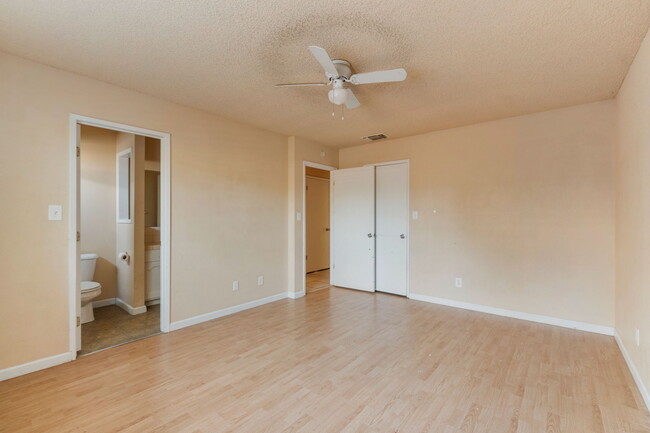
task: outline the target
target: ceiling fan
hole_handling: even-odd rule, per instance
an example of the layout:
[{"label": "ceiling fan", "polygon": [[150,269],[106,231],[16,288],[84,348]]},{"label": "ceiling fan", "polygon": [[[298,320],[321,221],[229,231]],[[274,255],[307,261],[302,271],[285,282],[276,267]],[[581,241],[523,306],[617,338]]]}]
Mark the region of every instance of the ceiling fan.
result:
[{"label": "ceiling fan", "polygon": [[360,103],[350,88],[344,86],[347,82],[356,85],[389,82],[396,82],[405,80],[407,74],[405,70],[401,68],[389,70],[352,74],[352,68],[350,63],[345,60],[336,59],[332,60],[328,54],[323,48],[315,46],[309,46],[309,50],[324,69],[328,82],[324,83],[300,83],[278,84],[274,87],[318,86],[325,86],[332,85],[332,89],[328,93],[328,98],[333,104],[340,105],[345,104],[348,109],[357,108]]}]

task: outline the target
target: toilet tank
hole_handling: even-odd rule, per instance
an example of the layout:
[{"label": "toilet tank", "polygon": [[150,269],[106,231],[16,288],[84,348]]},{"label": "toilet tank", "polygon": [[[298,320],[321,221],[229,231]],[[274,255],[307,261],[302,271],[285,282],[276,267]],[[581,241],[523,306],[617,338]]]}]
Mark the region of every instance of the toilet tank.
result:
[{"label": "toilet tank", "polygon": [[81,281],[92,281],[94,274],[96,262],[98,255],[93,253],[86,254],[81,254],[81,264],[80,271]]}]

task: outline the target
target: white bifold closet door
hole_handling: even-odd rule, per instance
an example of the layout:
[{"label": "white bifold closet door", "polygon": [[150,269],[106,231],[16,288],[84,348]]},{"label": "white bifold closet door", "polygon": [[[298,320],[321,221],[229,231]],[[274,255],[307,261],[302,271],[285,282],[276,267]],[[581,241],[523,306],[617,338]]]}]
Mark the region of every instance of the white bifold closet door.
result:
[{"label": "white bifold closet door", "polygon": [[408,165],[404,163],[377,166],[375,175],[376,185],[376,290],[406,296],[407,292],[408,256],[408,225],[409,221],[408,194]]},{"label": "white bifold closet door", "polygon": [[336,170],[331,172],[331,260],[330,281],[332,285],[366,291],[375,291],[375,167],[362,167],[358,168]]}]

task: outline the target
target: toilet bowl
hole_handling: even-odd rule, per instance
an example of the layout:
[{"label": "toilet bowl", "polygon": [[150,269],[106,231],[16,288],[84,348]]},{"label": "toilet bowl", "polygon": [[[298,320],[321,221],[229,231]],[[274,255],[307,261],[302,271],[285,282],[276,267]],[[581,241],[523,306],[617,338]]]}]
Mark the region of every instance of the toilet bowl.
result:
[{"label": "toilet bowl", "polygon": [[80,323],[83,324],[93,321],[94,317],[92,300],[101,294],[101,286],[98,282],[92,281],[94,274],[96,262],[98,255],[90,253],[88,254],[81,254],[81,284],[80,290],[81,308]]}]

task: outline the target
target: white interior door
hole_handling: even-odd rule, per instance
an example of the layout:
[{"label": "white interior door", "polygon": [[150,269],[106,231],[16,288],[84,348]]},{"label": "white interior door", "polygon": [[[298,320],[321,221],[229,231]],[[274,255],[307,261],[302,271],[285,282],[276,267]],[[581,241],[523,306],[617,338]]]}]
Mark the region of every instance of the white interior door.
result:
[{"label": "white interior door", "polygon": [[331,171],[331,264],[330,277],[332,285],[367,291],[375,291],[375,190],[374,166]]},{"label": "white interior door", "polygon": [[407,291],[408,225],[409,221],[408,196],[408,165],[404,163],[376,166],[376,290],[405,296]]},{"label": "white interior door", "polygon": [[314,177],[306,177],[306,192],[305,196],[306,200],[305,213],[306,235],[306,271],[307,273],[330,268],[330,211],[329,207],[330,197],[330,183],[329,179],[318,178]]}]

